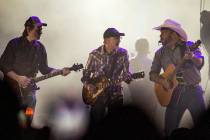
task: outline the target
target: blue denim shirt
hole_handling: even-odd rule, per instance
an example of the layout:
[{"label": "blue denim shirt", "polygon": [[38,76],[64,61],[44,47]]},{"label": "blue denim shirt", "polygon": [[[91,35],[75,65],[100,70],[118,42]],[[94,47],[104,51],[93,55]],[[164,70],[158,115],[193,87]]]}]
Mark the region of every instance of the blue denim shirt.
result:
[{"label": "blue denim shirt", "polygon": [[[165,71],[169,64],[173,64],[176,65],[182,61],[182,53],[180,47],[184,47],[182,46],[177,46],[174,50],[169,47],[163,46],[158,50],[156,51],[155,56],[153,60],[150,72],[150,79],[153,80],[154,80],[154,74],[159,74],[161,70],[162,67],[164,71]],[[182,73],[182,75],[184,82],[188,85],[195,85],[200,83],[201,79],[201,77],[200,70],[202,66],[200,67],[196,66],[193,62],[192,60],[187,60],[182,66],[177,73]],[[204,58],[201,53],[200,50],[201,49],[197,49],[193,52],[196,57],[200,58]]]}]

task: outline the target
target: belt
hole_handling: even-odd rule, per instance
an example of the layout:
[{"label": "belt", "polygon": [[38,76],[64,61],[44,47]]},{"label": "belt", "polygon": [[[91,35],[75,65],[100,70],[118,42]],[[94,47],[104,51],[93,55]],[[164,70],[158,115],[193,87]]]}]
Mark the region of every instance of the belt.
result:
[{"label": "belt", "polygon": [[191,88],[194,88],[199,86],[199,84],[187,84],[183,82],[184,83],[177,83],[180,85]]}]

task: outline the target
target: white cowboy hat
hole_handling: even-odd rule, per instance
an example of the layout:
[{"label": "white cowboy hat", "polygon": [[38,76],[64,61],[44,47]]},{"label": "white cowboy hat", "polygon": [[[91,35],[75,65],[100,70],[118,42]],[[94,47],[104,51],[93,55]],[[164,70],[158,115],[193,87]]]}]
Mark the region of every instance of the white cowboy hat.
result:
[{"label": "white cowboy hat", "polygon": [[161,30],[162,28],[166,28],[170,29],[174,31],[181,36],[181,38],[185,41],[187,41],[187,35],[185,31],[183,30],[185,29],[182,29],[181,25],[175,21],[170,19],[166,19],[168,20],[165,20],[163,24],[157,27],[153,28],[153,29],[157,30]]}]

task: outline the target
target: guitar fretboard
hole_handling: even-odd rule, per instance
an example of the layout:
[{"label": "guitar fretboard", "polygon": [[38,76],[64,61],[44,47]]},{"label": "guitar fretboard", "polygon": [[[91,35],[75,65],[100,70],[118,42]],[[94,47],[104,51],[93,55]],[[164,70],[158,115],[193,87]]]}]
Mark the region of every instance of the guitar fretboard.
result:
[{"label": "guitar fretboard", "polygon": [[[137,79],[144,78],[145,74],[144,72],[139,72],[131,74],[131,78],[133,79]],[[125,80],[123,77],[120,78],[114,81],[110,81],[107,86],[114,85],[119,83]]]},{"label": "guitar fretboard", "polygon": [[[43,80],[50,78],[55,76],[62,75],[63,71],[64,70],[57,70],[57,71],[50,73],[47,74],[39,77],[32,78],[32,82],[36,83]],[[71,67],[66,68],[70,71],[77,71],[83,68],[83,65],[81,64],[75,64]]]},{"label": "guitar fretboard", "polygon": [[33,82],[35,82],[36,83],[49,78],[60,75],[62,74],[62,70],[60,70],[58,71],[44,75],[36,78],[33,78]]}]

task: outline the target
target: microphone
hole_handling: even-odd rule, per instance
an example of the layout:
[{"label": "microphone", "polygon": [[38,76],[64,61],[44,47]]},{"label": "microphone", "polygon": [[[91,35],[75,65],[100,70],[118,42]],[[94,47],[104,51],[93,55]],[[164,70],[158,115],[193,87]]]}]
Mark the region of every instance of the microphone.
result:
[{"label": "microphone", "polygon": [[162,41],[160,39],[158,42],[158,46],[162,44]]}]

